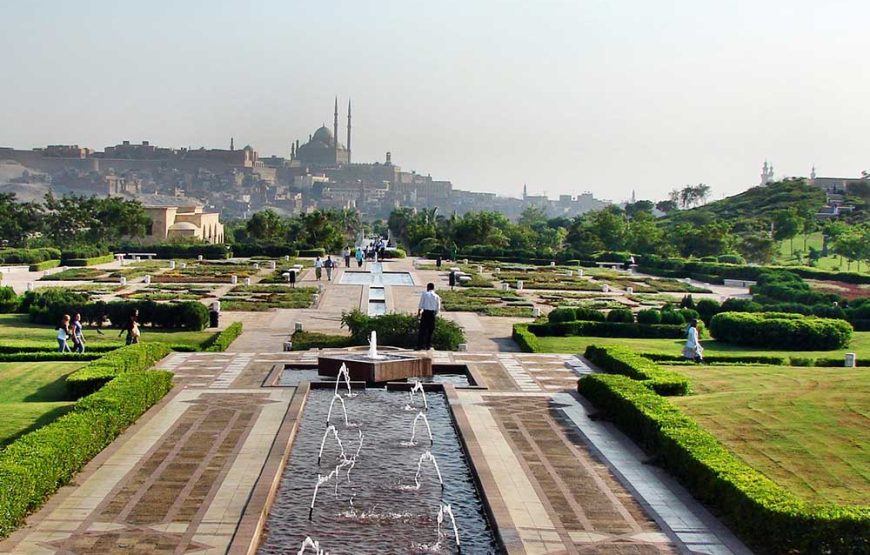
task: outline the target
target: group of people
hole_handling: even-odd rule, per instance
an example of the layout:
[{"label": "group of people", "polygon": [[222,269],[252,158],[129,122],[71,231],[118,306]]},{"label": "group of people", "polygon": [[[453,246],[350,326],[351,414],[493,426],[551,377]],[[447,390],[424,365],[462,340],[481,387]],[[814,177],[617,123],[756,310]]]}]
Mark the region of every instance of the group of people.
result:
[{"label": "group of people", "polygon": [[59,348],[59,352],[70,352],[85,353],[85,342],[81,320],[81,316],[77,313],[71,319],[70,315],[64,315],[57,329],[57,339]]},{"label": "group of people", "polygon": [[[57,338],[59,352],[69,352],[84,353],[86,342],[83,333],[83,328],[80,314],[76,313],[72,318],[68,315],[63,316],[57,328],[56,340]],[[118,336],[126,334],[125,345],[138,344],[140,337],[140,329],[138,321],[138,310],[135,310],[121,329]]]},{"label": "group of people", "polygon": [[[349,269],[352,258],[356,260],[358,268],[362,266],[365,260],[375,260],[376,257],[382,259],[386,248],[386,243],[383,238],[378,238],[377,240],[371,241],[366,246],[358,246],[354,249],[350,246],[346,246],[342,251],[342,256],[344,260],[344,266]],[[338,267],[336,260],[332,259],[331,255],[327,255],[325,260],[319,256],[316,257],[314,262],[315,276],[319,282],[322,278],[323,272],[325,269],[328,282],[332,280],[332,276],[334,269]]]}]

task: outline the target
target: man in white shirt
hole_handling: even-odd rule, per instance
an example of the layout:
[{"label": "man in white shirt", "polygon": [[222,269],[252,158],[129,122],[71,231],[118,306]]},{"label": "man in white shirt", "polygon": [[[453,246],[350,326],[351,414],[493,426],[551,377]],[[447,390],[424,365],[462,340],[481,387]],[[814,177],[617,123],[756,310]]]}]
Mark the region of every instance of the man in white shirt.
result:
[{"label": "man in white shirt", "polygon": [[434,291],[434,283],[427,283],[426,291],[421,294],[418,310],[418,315],[420,319],[418,341],[418,349],[432,349],[432,339],[435,327],[436,317],[441,308],[441,298]]}]

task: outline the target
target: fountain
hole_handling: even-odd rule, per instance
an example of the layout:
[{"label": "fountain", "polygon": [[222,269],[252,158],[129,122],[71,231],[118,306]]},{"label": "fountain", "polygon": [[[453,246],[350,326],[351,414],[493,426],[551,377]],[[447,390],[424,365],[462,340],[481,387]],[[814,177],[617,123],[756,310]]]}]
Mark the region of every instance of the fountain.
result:
[{"label": "fountain", "polygon": [[449,517],[453,526],[454,538],[458,550],[461,546],[460,539],[455,517],[453,513],[451,505],[442,503],[439,509],[437,520],[437,532],[438,542],[440,542],[442,535],[441,527],[443,523],[445,515]]},{"label": "fountain", "polygon": [[327,552],[320,548],[319,542],[315,540],[308,536],[307,535],[296,555],[303,555],[306,551],[309,546],[314,550],[315,555],[329,555]]},{"label": "fountain", "polygon": [[433,438],[430,425],[427,417],[424,412],[420,411],[415,417],[412,426],[412,432],[410,441],[408,445],[415,445],[414,441],[416,433],[417,424],[418,420],[422,418],[427,430],[430,442],[430,445],[434,444]]},{"label": "fountain", "polygon": [[412,388],[409,393],[410,400],[410,404],[413,405],[415,396],[415,393],[419,392],[422,398],[425,410],[428,410],[428,405],[424,388],[422,382],[417,380]]},{"label": "fountain", "polygon": [[320,376],[338,377],[344,368],[346,375],[353,381],[363,381],[371,384],[402,380],[415,376],[429,377],[433,375],[431,358],[400,354],[382,354],[378,352],[376,331],[372,331],[370,336],[368,352],[364,354],[346,353],[325,355],[318,357],[318,371]]},{"label": "fountain", "polygon": [[415,481],[416,489],[420,490],[421,484],[419,480],[422,470],[422,466],[424,462],[431,462],[435,469],[442,491],[444,488],[444,484],[440,470],[436,458],[430,451],[427,451],[420,456],[418,463],[417,471],[415,475]]}]

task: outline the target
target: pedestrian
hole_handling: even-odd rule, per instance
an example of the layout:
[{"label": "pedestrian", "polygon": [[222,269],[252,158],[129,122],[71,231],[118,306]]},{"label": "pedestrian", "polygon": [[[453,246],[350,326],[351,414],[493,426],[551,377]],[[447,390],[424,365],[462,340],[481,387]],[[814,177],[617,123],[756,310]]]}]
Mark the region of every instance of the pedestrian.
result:
[{"label": "pedestrian", "polygon": [[139,344],[140,332],[138,321],[138,310],[135,310],[130,316],[128,320],[117,336],[120,336],[126,332],[127,336],[125,342],[126,345]]},{"label": "pedestrian", "polygon": [[351,251],[349,246],[346,246],[343,252],[344,263],[346,268],[350,267]]},{"label": "pedestrian", "polygon": [[698,328],[697,330],[698,323],[697,319],[692,319],[687,330],[687,340],[683,350],[683,354],[685,358],[693,361],[699,364],[703,362],[703,348],[700,343],[699,339]]},{"label": "pedestrian", "polygon": [[332,273],[335,265],[335,262],[331,258],[331,256],[327,256],[327,258],[324,264],[326,271],[328,281],[331,281],[332,277]]},{"label": "pedestrian", "polygon": [[67,342],[70,336],[70,316],[65,314],[57,328],[57,339],[59,348],[59,352],[72,352]]},{"label": "pedestrian", "polygon": [[291,286],[291,288],[295,288],[296,287],[296,283],[297,273],[295,269],[290,269],[288,272],[288,280]]},{"label": "pedestrian", "polygon": [[315,262],[314,261],[315,275],[317,280],[320,281],[322,276],[323,261],[321,260],[320,256],[317,256]]},{"label": "pedestrian", "polygon": [[440,255],[438,255],[436,259],[436,269],[439,270],[441,269],[442,265],[442,256]]},{"label": "pedestrian", "polygon": [[420,319],[418,341],[418,349],[432,349],[432,340],[435,328],[436,318],[441,309],[441,299],[434,291],[435,288],[434,283],[429,282],[426,287],[426,291],[421,294],[418,310],[418,315]]},{"label": "pedestrian", "polygon": [[73,318],[71,328],[71,336],[74,346],[74,351],[78,353],[85,353],[85,341],[83,335],[83,330],[81,322],[81,315],[77,312]]},{"label": "pedestrian", "polygon": [[364,255],[361,247],[357,246],[356,253],[355,257],[358,265],[358,268],[362,267],[364,259]]}]

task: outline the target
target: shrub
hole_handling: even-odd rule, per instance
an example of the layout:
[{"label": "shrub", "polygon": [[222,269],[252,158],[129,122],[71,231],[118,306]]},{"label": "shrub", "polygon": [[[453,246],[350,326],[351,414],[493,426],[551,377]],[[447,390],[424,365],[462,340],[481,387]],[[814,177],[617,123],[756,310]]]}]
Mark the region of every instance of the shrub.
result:
[{"label": "shrub", "polygon": [[189,259],[201,256],[205,259],[216,260],[230,258],[233,254],[227,246],[222,244],[190,243],[166,243],[150,245],[145,246],[141,244],[127,242],[120,245],[115,248],[115,252],[152,252],[156,254],[158,259],[188,258]]},{"label": "shrub", "polygon": [[701,299],[696,305],[696,309],[701,319],[708,327],[712,318],[712,317],[720,311],[721,307],[720,303],[718,301],[711,299]]},{"label": "shrub", "polygon": [[575,313],[575,320],[582,321],[602,322],[606,321],[606,315],[602,312],[594,309],[583,307],[578,307],[574,309]]},{"label": "shrub", "polygon": [[0,313],[9,313],[14,312],[17,310],[19,303],[19,297],[11,286],[2,286],[0,289]]},{"label": "shrub", "polygon": [[551,311],[548,315],[548,320],[554,323],[571,321],[576,320],[576,311],[574,307],[560,307]]},{"label": "shrub", "polygon": [[352,337],[340,335],[328,334],[319,332],[301,331],[295,331],[291,338],[292,342],[292,351],[298,351],[312,349],[316,348],[327,349],[333,348],[337,349],[363,344],[355,341]]},{"label": "shrub", "polygon": [[215,351],[221,352],[226,350],[229,346],[243,331],[243,327],[241,322],[235,322],[219,333],[211,344],[204,351],[216,352]]},{"label": "shrub", "polygon": [[0,524],[0,537],[6,536],[61,486],[69,482],[79,470],[143,413],[163,397],[171,388],[171,373],[162,371],[128,373],[117,378],[97,392],[80,400],[71,412],[53,422],[17,439],[0,452]]},{"label": "shrub", "polygon": [[694,319],[700,319],[699,313],[696,309],[682,308],[678,312],[683,318],[685,323],[687,323]]},{"label": "shrub", "polygon": [[653,325],[662,323],[662,314],[659,310],[651,309],[644,309],[637,312],[637,322],[640,324]]},{"label": "shrub", "polygon": [[287,256],[294,258],[298,256],[298,250],[286,243],[257,243],[237,243],[232,246],[233,255],[240,257],[268,257],[277,258]]},{"label": "shrub", "polygon": [[870,511],[867,507],[817,506],[806,503],[733,455],[710,434],[666,399],[654,393],[642,383],[623,376],[592,374],[580,379],[578,390],[623,431],[651,453],[661,465],[682,482],[701,501],[712,505],[729,521],[733,529],[759,553],[808,553],[853,554],[870,552]]},{"label": "shrub", "polygon": [[129,372],[145,370],[170,353],[170,348],[164,344],[156,343],[139,344],[122,347],[92,362],[68,376],[65,383],[73,396],[78,397],[92,393],[97,390],[117,376]]},{"label": "shrub", "polygon": [[48,260],[46,261],[30,264],[28,270],[31,272],[35,272],[47,270],[53,268],[60,266],[61,260]]},{"label": "shrub", "polygon": [[663,368],[653,361],[643,357],[627,349],[619,347],[602,348],[594,345],[589,345],[583,355],[594,364],[606,372],[625,375],[635,380],[639,380],[647,387],[662,395],[686,395],[689,390],[688,380],[683,376],[675,372]]},{"label": "shrub", "polygon": [[82,259],[102,257],[112,253],[108,248],[98,245],[84,245],[80,246],[64,249],[60,257],[61,261],[66,264],[69,260],[76,259]]},{"label": "shrub", "polygon": [[[415,315],[396,313],[371,317],[357,310],[351,312],[342,314],[342,325],[349,329],[355,344],[367,344],[372,331],[376,330],[379,344],[410,348],[416,347],[418,335],[419,320]],[[465,341],[463,330],[459,325],[452,321],[439,317],[436,320],[435,330],[433,336],[433,347],[440,350],[457,350],[460,343]]]},{"label": "shrub", "polygon": [[806,317],[796,314],[770,313],[747,313],[723,312],[713,317],[710,328],[713,337],[719,340],[738,344],[790,350],[831,350],[847,346],[852,336],[852,326],[847,322],[840,320]]},{"label": "shrub", "polygon": [[672,310],[663,311],[661,313],[661,323],[664,325],[685,325],[686,321],[683,315],[679,312]]},{"label": "shrub", "polygon": [[399,259],[406,258],[406,253],[403,249],[399,248],[393,249],[385,249],[382,257],[379,258],[383,259]]},{"label": "shrub", "polygon": [[11,353],[0,353],[0,362],[33,362],[56,361],[88,361],[97,359],[101,357],[103,353],[99,352],[89,352],[85,353],[65,352],[66,353],[57,352],[57,347],[54,347],[54,351],[27,352]]},{"label": "shrub", "polygon": [[746,260],[741,255],[737,254],[725,254],[718,257],[718,262],[725,264],[733,264],[742,265],[746,264]]},{"label": "shrub", "polygon": [[[708,364],[760,364],[782,366],[789,364],[789,359],[783,356],[769,355],[705,355],[704,362]],[[656,353],[639,353],[640,356],[658,362],[685,362],[686,360],[684,356],[680,354]]]},{"label": "shrub", "polygon": [[528,324],[514,324],[513,329],[512,337],[523,352],[539,352],[540,349],[537,337],[534,333],[530,332],[528,328]]},{"label": "shrub", "polygon": [[761,312],[764,308],[759,304],[750,299],[740,298],[728,298],[720,306],[719,312]]},{"label": "shrub", "polygon": [[634,323],[634,315],[630,309],[611,309],[607,315],[607,322]]},{"label": "shrub", "polygon": [[695,302],[691,294],[683,296],[679,305],[680,308],[684,308],[695,309],[696,307]]}]

